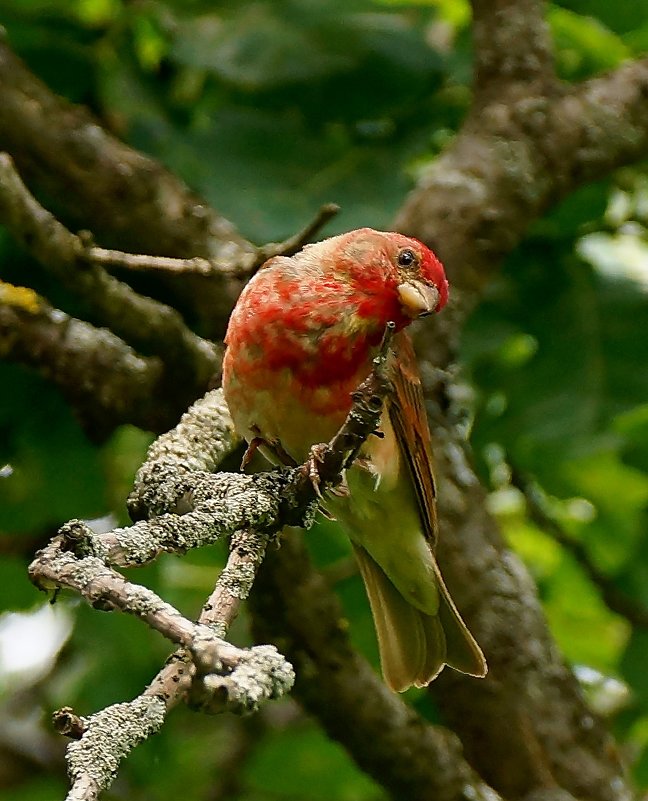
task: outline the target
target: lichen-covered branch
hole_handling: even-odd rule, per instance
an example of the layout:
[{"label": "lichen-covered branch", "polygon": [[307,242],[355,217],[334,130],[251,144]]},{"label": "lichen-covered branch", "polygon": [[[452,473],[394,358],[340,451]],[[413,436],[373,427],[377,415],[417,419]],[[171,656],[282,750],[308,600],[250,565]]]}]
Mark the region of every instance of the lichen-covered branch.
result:
[{"label": "lichen-covered branch", "polygon": [[[213,471],[228,451],[240,441],[234,430],[222,393],[219,389],[209,393],[188,411],[174,430],[159,438],[150,448],[145,461],[136,476],[134,489],[128,501],[130,514],[135,520],[175,511],[179,503],[185,513],[197,509],[201,501],[196,495],[195,478],[186,477],[198,473],[200,482],[205,478],[199,473]],[[395,328],[392,323],[388,323],[379,352],[374,359],[372,372],[353,395],[353,404],[345,422],[328,446],[317,445],[318,479],[323,491],[327,486],[339,483],[342,472],[353,460],[365,439],[378,427],[383,400],[390,391],[390,347]],[[279,520],[280,525],[300,524],[299,515],[318,497],[319,487],[313,483],[311,469],[300,469],[283,473],[290,477],[285,491],[278,485],[274,487],[279,507],[286,516]],[[221,474],[211,479],[216,483],[204,493],[204,502],[219,500],[213,488],[226,478]],[[278,472],[271,479],[260,474],[248,478],[249,482],[277,481]],[[290,520],[292,503],[296,515],[295,520]],[[246,479],[236,476],[239,482]]]},{"label": "lichen-covered branch", "polygon": [[[65,587],[76,591],[95,607],[107,611],[118,610],[138,617],[180,647],[141,696],[128,703],[117,704],[87,718],[78,718],[70,709],[59,715],[60,728],[74,738],[67,752],[72,786],[68,799],[93,801],[113,780],[120,762],[137,744],[160,728],[168,711],[183,698],[194,708],[207,712],[219,712],[226,706],[241,711],[255,710],[262,701],[282,695],[292,687],[294,671],[272,644],[239,649],[223,639],[243,600],[248,597],[268,541],[287,523],[310,526],[321,490],[339,483],[342,471],[355,456],[362,442],[377,429],[386,394],[391,390],[388,377],[390,345],[394,327],[390,323],[372,372],[354,394],[353,409],[330,445],[317,446],[318,474],[315,482],[311,461],[301,467],[252,476],[222,474],[217,476],[204,472],[238,442],[220,391],[212,392],[186,414],[178,427],[152,448],[137,483],[141,490],[142,473],[149,481],[145,493],[135,496],[138,511],[160,511],[151,520],[98,535],[81,521],[70,521],[48,545],[38,552],[30,567],[30,579],[41,589]],[[235,533],[228,562],[197,623],[193,623],[149,589],[126,580],[112,565],[143,564],[162,550],[180,552],[215,540],[226,532]],[[211,438],[215,445],[200,449]],[[176,471],[168,470],[175,460]]]},{"label": "lichen-covered branch", "polygon": [[157,697],[141,696],[133,701],[110,706],[87,718],[80,718],[85,731],[80,738],[71,741],[67,749],[68,774],[72,785],[65,801],[93,801],[98,798],[102,791],[108,788],[116,776],[120,761],[127,756],[133,748],[159,730],[164,721],[165,713],[164,703]]},{"label": "lichen-covered branch", "polygon": [[224,667],[232,668],[239,663],[241,656],[240,650],[217,638],[213,632],[200,624],[195,624],[183,617],[180,612],[147,588],[130,582],[95,556],[79,556],[71,550],[64,531],[40,552],[30,566],[30,576],[33,582],[43,590],[54,586],[74,590],[95,608],[104,611],[119,610],[140,618],[172,642],[189,650],[195,663],[200,664],[205,674]]},{"label": "lichen-covered branch", "polygon": [[[72,785],[66,801],[95,801],[115,778],[121,761],[140,743],[159,730],[170,710],[191,693],[189,700],[193,706],[207,712],[219,712],[229,708],[235,711],[255,711],[263,701],[279,697],[291,689],[294,678],[292,668],[273,646],[257,646],[247,650],[238,649],[218,639],[218,631],[225,632],[239,607],[213,604],[219,596],[236,591],[232,582],[236,580],[236,563],[240,557],[239,549],[247,549],[248,554],[259,548],[258,559],[262,559],[265,543],[241,535],[233,553],[238,553],[233,565],[228,562],[227,589],[222,589],[221,580],[203,610],[199,620],[198,640],[193,642],[191,650],[181,649],[174,654],[146,690],[133,701],[115,704],[87,717],[77,717],[68,708],[55,714],[57,729],[73,739],[67,750],[68,771]],[[249,575],[242,579],[240,592],[243,596],[249,583]],[[209,667],[221,670],[229,665],[226,674],[209,672]]]}]

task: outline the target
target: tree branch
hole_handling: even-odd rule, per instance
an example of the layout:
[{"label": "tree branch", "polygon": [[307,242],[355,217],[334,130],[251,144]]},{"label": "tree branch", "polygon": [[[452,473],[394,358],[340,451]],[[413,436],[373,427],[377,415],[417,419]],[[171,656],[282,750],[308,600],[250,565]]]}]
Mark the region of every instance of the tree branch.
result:
[{"label": "tree branch", "polygon": [[360,768],[382,785],[393,799],[413,801],[459,801],[466,798],[497,800],[497,796],[472,770],[463,757],[460,743],[452,733],[438,726],[430,726],[397,695],[388,690],[370,666],[351,647],[343,614],[338,601],[323,577],[313,569],[301,539],[296,536],[283,537],[282,548],[268,556],[262,567],[250,600],[255,637],[276,642],[296,669],[295,695],[302,705],[320,721],[329,736],[341,743]]},{"label": "tree branch", "polygon": [[[116,259],[122,266],[151,268],[168,276],[182,275],[182,281],[174,280],[173,290],[200,318],[202,330],[213,339],[223,335],[225,323],[247,277],[269,256],[294,252],[334,214],[332,204],[323,207],[309,227],[285,242],[257,248],[238,233],[236,228],[183,183],[154,160],[134,150],[106,132],[88,111],[55,95],[27,69],[0,36],[0,150],[10,152],[24,181],[65,221],[77,229],[90,229],[99,243],[119,251],[163,257],[161,261]],[[167,258],[207,260],[210,280],[205,282],[205,262],[196,261],[188,270],[186,262],[179,271]],[[94,260],[108,262],[112,256],[106,251]]]},{"label": "tree branch", "polygon": [[323,205],[310,223],[294,235],[279,243],[270,243],[258,248],[256,253],[234,265],[225,265],[212,259],[196,257],[186,259],[138,254],[133,254],[91,246],[87,246],[84,255],[85,259],[95,265],[141,272],[156,272],[168,275],[193,275],[205,278],[213,278],[227,271],[240,280],[248,278],[268,259],[275,256],[290,256],[302,248],[339,210],[338,206],[332,203]]},{"label": "tree branch", "polygon": [[[287,523],[310,526],[321,490],[340,483],[342,469],[354,458],[361,443],[377,429],[385,398],[389,390],[388,357],[394,326],[390,324],[372,372],[354,395],[354,405],[346,421],[329,445],[317,446],[319,481],[314,483],[310,461],[302,467],[249,476],[204,473],[237,442],[220,390],[211,393],[186,413],[177,430],[164,436],[151,450],[137,481],[146,476],[146,488],[134,497],[137,510],[157,513],[149,522],[141,521],[128,528],[97,535],[81,521],[70,521],[30,564],[30,578],[40,588],[65,587],[75,590],[95,607],[104,610],[117,609],[140,618],[180,647],[142,695],[128,703],[116,704],[87,718],[78,718],[67,708],[64,717],[75,724],[63,727],[75,738],[68,748],[67,760],[73,784],[67,801],[92,801],[112,783],[121,760],[140,742],[160,728],[168,711],[184,697],[193,706],[205,712],[222,711],[224,703],[237,710],[255,710],[261,701],[280,696],[291,688],[294,676],[292,668],[272,645],[242,650],[221,639],[249,593],[268,541]],[[216,540],[228,531],[237,532],[227,564],[196,625],[150,590],[127,581],[112,565],[141,565],[163,550],[178,552]],[[208,439],[216,440],[210,448],[201,448]]]},{"label": "tree branch", "polygon": [[[434,247],[447,267],[453,289],[463,293],[464,307],[472,307],[505,256],[518,244],[530,224],[552,204],[587,181],[593,180],[644,156],[648,148],[648,59],[628,62],[609,74],[570,88],[564,85],[527,86],[520,95],[502,92],[491,98],[487,90],[476,96],[472,112],[451,146],[428,167],[396,217],[395,228],[417,237]],[[438,364],[446,365],[451,355],[447,352]]]},{"label": "tree branch", "polygon": [[585,82],[556,103],[556,114],[565,114],[565,128],[571,127],[574,146],[565,172],[570,175],[570,181],[560,187],[560,194],[564,195],[575,187],[589,181],[597,179],[626,164],[645,158],[648,147],[648,58],[634,61],[628,61],[612,72]]},{"label": "tree branch", "polygon": [[[575,682],[559,658],[548,635],[530,578],[505,547],[484,507],[485,495],[466,459],[462,436],[446,413],[452,393],[439,376],[450,375],[461,320],[451,314],[434,319],[436,336],[427,340],[423,370],[438,417],[442,471],[440,494],[444,532],[440,553],[447,579],[487,653],[492,677],[484,682],[468,682],[447,670],[437,683],[445,712],[461,734],[472,763],[501,791],[516,797],[559,784],[584,798],[617,800],[627,791],[615,746],[583,704]],[[507,75],[505,56],[478,53],[475,110],[450,149],[433,165],[401,213],[397,226],[435,246],[448,266],[455,285],[464,290],[465,306],[469,306],[530,223],[547,205],[584,181],[636,157],[646,148],[645,95],[643,72],[629,65],[572,91],[534,80],[534,64],[518,54],[526,41],[506,23],[496,44],[502,54],[515,51],[517,60],[511,61],[514,80],[534,86],[532,92],[503,92],[499,98],[488,93],[487,74]],[[318,648],[312,654],[300,652],[301,664],[320,678],[304,694],[319,692],[329,705],[308,702],[332,733],[345,725],[331,720],[335,708],[357,711],[358,695],[352,689],[338,697],[332,691],[341,666],[329,652]],[[25,104],[10,111],[20,79],[7,85],[8,104],[0,110],[0,131],[17,112],[26,119]],[[486,47],[488,16],[495,4],[475,2],[476,25],[482,25],[476,50]],[[362,744],[347,735],[343,741],[361,763],[380,776],[380,761],[364,755]],[[320,620],[308,616],[317,598],[303,593],[300,611],[312,626]],[[378,706],[386,715],[379,722],[402,720],[400,706]],[[168,212],[161,208],[153,239],[160,244],[159,226],[173,228]],[[540,65],[547,63],[540,37],[532,41],[531,54]],[[92,142],[84,142],[85,127],[76,116],[70,127],[92,151]],[[32,154],[39,148],[32,130],[25,162],[33,171]],[[617,104],[617,122],[600,107],[599,99]],[[369,729],[359,724],[359,732],[373,731],[371,742],[384,734],[379,726]],[[154,175],[142,182],[149,192],[168,185],[164,175],[154,189],[147,188]],[[224,305],[210,308],[216,318],[224,319]],[[511,754],[520,755],[519,768],[511,772]],[[288,641],[293,635],[289,623],[277,622],[285,630]],[[494,7],[516,13],[511,2]],[[296,628],[308,643],[309,630],[301,631],[299,617]],[[630,138],[622,132],[627,121],[632,128]],[[178,255],[204,255],[198,248]],[[128,228],[147,230],[128,219]],[[414,740],[404,757],[417,752]],[[122,208],[110,194],[108,204]],[[172,255],[179,252],[165,246],[163,252]],[[110,164],[118,175],[119,159]],[[202,248],[210,237],[198,237]],[[459,776],[466,767],[457,761]]]},{"label": "tree branch", "polygon": [[177,419],[178,409],[169,403],[168,399],[160,400],[163,368],[160,359],[140,357],[126,344],[108,330],[95,328],[88,323],[71,317],[52,307],[32,290],[0,282],[0,353],[3,358],[36,368],[59,388],[80,417],[88,433],[99,440],[116,425],[128,422],[149,430],[165,430]]},{"label": "tree branch", "polygon": [[54,274],[61,283],[82,299],[98,320],[146,355],[160,355],[168,365],[173,381],[191,381],[198,392],[203,391],[210,377],[221,367],[218,352],[213,344],[199,337],[189,330],[178,312],[166,305],[136,293],[131,287],[109,275],[103,268],[87,261],[85,244],[61,224],[32,197],[18,175],[8,154],[0,152],[0,220],[20,243],[29,249],[42,265]]},{"label": "tree branch", "polygon": [[176,257],[201,256],[228,264],[237,263],[255,253],[255,248],[235,231],[233,226],[157,162],[137,152],[106,132],[88,111],[55,95],[25,67],[4,41],[0,42],[0,149],[11,153],[27,183],[39,187],[50,203],[55,202],[68,220],[78,228],[89,227],[103,240],[124,250]]},{"label": "tree branch", "polygon": [[[167,429],[175,422],[182,409],[204,391],[211,379],[220,373],[221,348],[191,332],[175,309],[138,293],[105,271],[103,264],[167,270],[213,278],[223,269],[213,261],[197,258],[183,260],[111,251],[93,246],[86,237],[74,235],[37,202],[24,185],[8,154],[0,152],[0,222],[68,289],[83,300],[95,318],[110,328],[117,336],[99,333],[89,325],[73,321],[75,340],[82,330],[88,334],[88,344],[105,340],[114,346],[103,353],[89,346],[80,363],[65,357],[66,350],[59,335],[51,337],[43,348],[44,321],[49,321],[48,332],[53,327],[70,326],[70,319],[27,290],[6,286],[4,296],[13,298],[13,308],[2,310],[5,338],[19,327],[21,335],[12,338],[12,345],[5,344],[5,353],[14,359],[39,367],[54,379],[77,410],[91,436],[99,438],[116,424],[128,422],[156,431]],[[243,262],[230,267],[239,279],[257,269],[259,258],[293,252],[338,210],[330,205],[322,208],[315,219],[302,231],[282,243],[268,245]],[[132,368],[137,357],[142,365],[149,364],[155,368],[145,395],[140,397],[141,378]],[[121,375],[119,368],[124,359],[118,359],[114,371],[105,369],[116,349],[130,356],[127,373]],[[36,330],[37,316],[25,313],[17,301],[19,291],[23,293],[23,301],[38,305],[38,338],[28,339]],[[160,356],[161,360],[141,359],[119,340],[119,336],[148,356]],[[95,381],[79,381],[79,371],[83,365],[85,378],[88,368]],[[110,385],[121,378],[119,393],[112,392]],[[140,407],[145,397],[148,401],[146,410]]]},{"label": "tree branch", "polygon": [[533,581],[520,561],[503,542],[495,522],[486,511],[486,493],[472,470],[461,433],[447,420],[434,428],[435,454],[439,490],[441,535],[438,553],[442,571],[451,592],[487,658],[490,673],[483,682],[471,682],[454,671],[445,671],[430,688],[451,727],[459,734],[471,764],[489,784],[507,797],[521,797],[537,788],[560,787],[578,798],[619,801],[628,797],[621,757],[604,724],[587,706],[577,682],[552,641]]},{"label": "tree branch", "polygon": [[0,41],[0,149],[11,153],[24,180],[53,211],[74,229],[90,229],[101,244],[125,251],[184,258],[203,257],[223,265],[221,280],[205,285],[203,280],[188,275],[173,284],[174,293],[196,311],[206,335],[215,337],[223,332],[212,321],[226,319],[244,283],[233,276],[232,268],[257,259],[257,249],[240,235],[232,224],[157,162],[134,150],[106,132],[88,111],[55,95],[23,65],[4,41]]},{"label": "tree branch", "polygon": [[480,103],[494,98],[501,93],[503,86],[508,93],[517,85],[521,92],[529,92],[531,84],[543,84],[548,88],[555,80],[552,46],[548,26],[544,18],[544,3],[539,0],[472,0],[473,17],[474,79],[475,91]]},{"label": "tree branch", "polygon": [[[625,64],[610,74],[571,88],[530,80],[525,90],[493,93],[479,79],[473,112],[450,148],[432,164],[400,212],[395,226],[435,246],[447,267],[459,301],[451,312],[433,319],[418,341],[423,375],[434,418],[442,535],[438,552],[446,582],[486,654],[490,672],[485,682],[471,682],[447,670],[431,688],[450,723],[460,736],[470,760],[483,778],[504,795],[517,797],[554,784],[577,796],[608,801],[627,797],[626,779],[619,753],[604,726],[586,706],[575,679],[559,657],[552,642],[532,582],[522,565],[508,550],[485,506],[486,496],[470,464],[462,430],[453,417],[453,377],[456,347],[466,311],[477,303],[481,293],[506,254],[518,243],[527,227],[550,204],[583,183],[644,155],[648,146],[647,72],[645,60]],[[506,82],[506,55],[502,55],[495,80]],[[497,45],[503,53],[523,46],[523,39]],[[479,12],[486,15],[501,6],[485,2]],[[478,69],[486,70],[489,54],[478,56]],[[495,26],[498,19],[484,17],[483,25]]]}]

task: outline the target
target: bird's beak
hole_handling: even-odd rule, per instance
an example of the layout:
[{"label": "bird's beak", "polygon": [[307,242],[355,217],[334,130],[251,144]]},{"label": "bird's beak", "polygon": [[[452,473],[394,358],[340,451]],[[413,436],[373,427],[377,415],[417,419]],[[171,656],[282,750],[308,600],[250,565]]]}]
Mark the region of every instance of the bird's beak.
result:
[{"label": "bird's beak", "polygon": [[405,314],[413,319],[431,314],[436,311],[440,298],[440,294],[437,288],[433,285],[413,279],[402,283],[397,288],[400,301]]}]

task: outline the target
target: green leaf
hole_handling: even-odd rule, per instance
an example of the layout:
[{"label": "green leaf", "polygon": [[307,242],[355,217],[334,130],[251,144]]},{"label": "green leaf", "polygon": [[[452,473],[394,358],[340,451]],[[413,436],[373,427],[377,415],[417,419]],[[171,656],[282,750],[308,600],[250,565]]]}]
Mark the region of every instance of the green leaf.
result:
[{"label": "green leaf", "polygon": [[[276,733],[272,739],[266,739],[245,771],[248,782],[252,788],[270,795],[307,798],[311,801],[335,799],[339,801],[377,801],[385,797],[383,791],[355,766],[348,755],[341,746],[326,738],[325,734],[313,724],[300,726],[297,730]],[[287,752],[291,755],[290,770],[283,771],[276,768],[284,763]]]},{"label": "green leaf", "polygon": [[0,530],[22,532],[38,530],[62,523],[72,517],[98,517],[106,512],[103,477],[97,449],[89,443],[64,400],[57,391],[43,379],[23,368],[0,363],[0,384],[8,390],[0,394],[0,429],[4,432],[0,446],[0,462],[10,467],[0,479]]},{"label": "green leaf", "polygon": [[29,580],[27,573],[27,564],[25,560],[15,556],[3,555],[0,561],[0,610],[9,610],[13,611],[26,610],[32,607],[44,597]]},{"label": "green leaf", "polygon": [[614,430],[623,437],[621,452],[622,457],[625,462],[636,469],[648,474],[648,404],[642,404],[618,416],[613,423]]},{"label": "green leaf", "polygon": [[549,580],[543,586],[543,603],[551,629],[562,651],[569,661],[592,666],[606,673],[613,673],[617,671],[631,631],[629,624],[609,611],[602,601],[596,588],[586,579],[581,570],[570,558],[565,558]]},{"label": "green leaf", "polygon": [[572,80],[581,80],[599,72],[613,68],[632,55],[622,39],[600,21],[592,17],[578,14],[563,8],[555,7],[549,8],[548,19],[555,43],[557,66],[561,77]]},{"label": "green leaf", "polygon": [[646,6],[644,0],[625,0],[619,3],[612,3],[608,0],[561,0],[556,5],[575,13],[583,18],[597,18],[601,23],[617,33],[629,33],[645,24],[646,20]]},{"label": "green leaf", "polygon": [[272,6],[267,4],[254,4],[245,9],[242,13],[229,18],[213,15],[184,20],[178,27],[171,56],[180,63],[209,70],[227,82],[249,91],[272,88],[285,83],[303,83],[350,67],[353,62],[352,56],[325,48],[311,33],[298,27],[290,17],[276,15]]},{"label": "green leaf", "polygon": [[64,797],[69,788],[69,784],[65,778],[58,776],[49,775],[45,777],[31,778],[21,784],[12,786],[5,790],[0,790],[0,801],[50,801],[54,797]]}]

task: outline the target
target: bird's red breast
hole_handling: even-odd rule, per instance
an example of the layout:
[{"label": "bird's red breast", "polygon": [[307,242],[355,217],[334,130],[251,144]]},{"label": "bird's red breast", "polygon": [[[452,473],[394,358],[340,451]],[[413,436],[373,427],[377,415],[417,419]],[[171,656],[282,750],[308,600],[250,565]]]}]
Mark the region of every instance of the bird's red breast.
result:
[{"label": "bird's red breast", "polygon": [[292,258],[279,257],[269,260],[243,291],[229,322],[222,386],[237,429],[248,440],[265,439],[268,455],[286,453],[297,463],[303,463],[314,443],[329,441],[341,425],[352,403],[351,394],[370,371],[372,357],[389,321],[399,329],[393,353],[393,395],[388,399],[380,423],[382,438],[370,437],[356,462],[346,470],[348,497],[327,497],[325,502],[351,537],[376,623],[385,680],[396,691],[429,683],[447,663],[471,675],[485,675],[485,660],[448,594],[435,559],[436,515],[430,436],[414,354],[404,329],[412,320],[441,309],[448,299],[448,287],[443,268],[432,252],[420,242],[399,234],[362,229],[306,247]]}]

